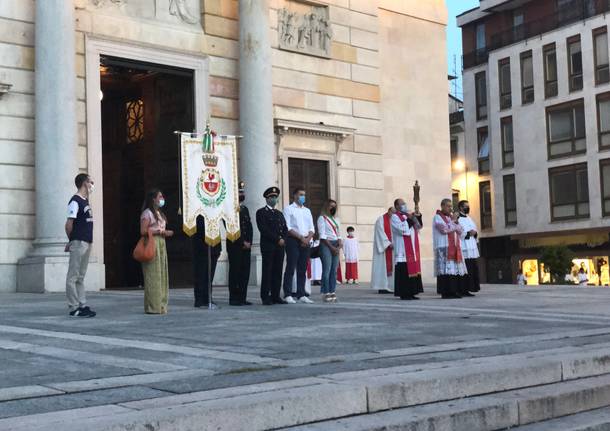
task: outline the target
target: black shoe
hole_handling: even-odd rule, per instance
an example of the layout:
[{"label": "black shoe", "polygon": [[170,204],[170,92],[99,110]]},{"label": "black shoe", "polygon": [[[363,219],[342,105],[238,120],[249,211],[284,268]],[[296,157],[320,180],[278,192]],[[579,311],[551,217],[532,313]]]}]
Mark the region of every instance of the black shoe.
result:
[{"label": "black shoe", "polygon": [[388,290],[378,290],[378,294],[391,294],[394,293]]},{"label": "black shoe", "polygon": [[[195,303],[194,307],[197,308],[208,308],[209,306],[209,304],[207,303]],[[217,308],[217,304],[214,302],[210,303],[212,304],[213,308]]]},{"label": "black shoe", "polygon": [[411,299],[414,300],[420,300],[420,298],[416,296],[412,296]]},{"label": "black shoe", "polygon": [[441,297],[443,299],[456,299],[460,297],[454,294],[442,294]]},{"label": "black shoe", "polygon": [[267,305],[269,306],[274,304],[274,302],[272,300],[268,299],[267,300],[263,300],[262,303],[263,305]]},{"label": "black shoe", "polygon": [[404,300],[409,300],[407,301],[413,300],[413,297],[402,297],[399,299]]},{"label": "black shoe", "polygon": [[239,301],[229,301],[229,305],[232,306],[243,306],[244,304],[243,302]]},{"label": "black shoe", "polygon": [[247,306],[253,305],[252,302],[250,302],[246,300],[247,301],[243,301],[242,304],[242,305]]},{"label": "black shoe", "polygon": [[72,317],[76,317],[91,318],[96,316],[96,312],[93,311],[87,306],[83,307],[80,307],[72,311],[68,314]]},{"label": "black shoe", "polygon": [[275,304],[287,304],[287,303],[284,299],[280,298],[276,298],[272,300],[272,303]]},{"label": "black shoe", "polygon": [[475,297],[475,295],[469,292],[465,292],[467,293],[462,293],[461,296],[464,297]]}]

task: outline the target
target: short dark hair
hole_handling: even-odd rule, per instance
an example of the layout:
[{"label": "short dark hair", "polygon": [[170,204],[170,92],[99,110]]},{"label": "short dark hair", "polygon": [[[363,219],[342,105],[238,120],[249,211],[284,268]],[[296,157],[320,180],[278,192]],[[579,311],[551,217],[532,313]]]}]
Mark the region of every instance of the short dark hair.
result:
[{"label": "short dark hair", "polygon": [[462,208],[467,204],[469,204],[469,201],[467,200],[462,200],[458,202],[458,208]]},{"label": "short dark hair", "polygon": [[292,194],[294,195],[302,191],[305,192],[305,191],[304,187],[300,186],[298,186],[294,188]]},{"label": "short dark hair", "polygon": [[443,198],[440,204],[441,208],[444,204],[449,203],[451,204],[452,202],[452,200],[447,198]]},{"label": "short dark hair", "polygon": [[80,173],[75,177],[74,182],[77,189],[79,189],[82,187],[83,183],[87,181],[89,179],[89,175],[85,173]]},{"label": "short dark hair", "polygon": [[352,226],[348,226],[347,229],[348,233],[350,231],[355,231],[355,228]]},{"label": "short dark hair", "polygon": [[398,198],[394,200],[394,208],[396,208],[398,204],[398,203],[401,199],[402,198]]}]

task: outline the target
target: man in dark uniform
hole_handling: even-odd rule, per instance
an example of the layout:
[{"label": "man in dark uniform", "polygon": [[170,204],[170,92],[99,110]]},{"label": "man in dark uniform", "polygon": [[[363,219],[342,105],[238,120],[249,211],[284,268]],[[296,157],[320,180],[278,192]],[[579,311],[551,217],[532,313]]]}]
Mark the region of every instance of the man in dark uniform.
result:
[{"label": "man in dark uniform", "polygon": [[262,257],[262,269],[261,298],[264,305],[281,304],[287,303],[280,296],[283,266],[285,241],[287,233],[287,227],[283,213],[275,208],[280,192],[279,188],[275,187],[270,187],[265,191],[263,195],[266,200],[266,205],[257,211],[256,216],[257,225],[260,232],[260,245]]},{"label": "man in dark uniform", "polygon": [[229,263],[229,304],[233,306],[252,305],[252,303],[247,301],[247,290],[250,272],[251,254],[251,248],[253,236],[253,228],[250,217],[248,208],[241,203],[245,200],[245,183],[240,180],[239,187],[239,196],[240,208],[239,210],[241,235],[236,241],[231,241],[227,238],[226,245]]},{"label": "man in dark uniform", "polygon": [[[192,236],[193,250],[194,284],[194,292],[195,302],[194,306],[198,308],[205,307],[207,308],[210,301],[208,289],[208,274],[210,275],[210,283],[212,283],[214,278],[217,262],[221,252],[221,246],[220,242],[214,246],[210,247],[205,243],[205,222],[204,217],[200,215],[196,220],[196,233]],[[208,252],[211,251],[211,271],[208,272]],[[216,308],[216,304],[212,303],[212,308]]]}]

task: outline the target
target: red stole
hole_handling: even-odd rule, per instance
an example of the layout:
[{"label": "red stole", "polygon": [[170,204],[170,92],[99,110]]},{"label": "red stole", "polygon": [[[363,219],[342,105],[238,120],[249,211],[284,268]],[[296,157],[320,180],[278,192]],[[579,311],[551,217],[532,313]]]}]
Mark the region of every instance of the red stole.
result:
[{"label": "red stole", "polygon": [[[393,251],[391,247],[385,248],[386,269],[387,277],[392,276],[393,272]],[[390,217],[392,217],[387,213],[383,215],[384,227],[384,231],[389,241],[392,242],[392,237]]]},{"label": "red stole", "polygon": [[[447,233],[448,239],[448,248],[447,259],[450,261],[462,262],[461,242],[456,231]],[[437,213],[449,227],[453,223],[451,219],[439,210],[437,210]]]},{"label": "red stole", "polygon": [[[403,235],[403,239],[405,248],[407,267],[409,277],[416,277],[421,275],[420,249],[419,244],[419,238],[418,234],[417,229],[414,229],[415,243],[415,251],[413,248],[413,243],[409,235]],[[398,216],[402,222],[407,222],[407,216],[401,213],[397,213]]]}]

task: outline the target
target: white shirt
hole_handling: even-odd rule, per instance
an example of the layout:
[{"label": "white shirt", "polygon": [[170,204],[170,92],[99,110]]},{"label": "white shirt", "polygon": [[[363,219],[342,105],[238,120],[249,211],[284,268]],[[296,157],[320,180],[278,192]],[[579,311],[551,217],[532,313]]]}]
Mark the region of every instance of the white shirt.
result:
[{"label": "white shirt", "polygon": [[416,251],[415,233],[415,229],[420,230],[419,225],[411,227],[406,219],[403,222],[397,214],[393,214],[390,219],[393,239],[394,253],[394,258],[395,262],[407,262],[407,253],[405,247],[405,236],[410,237],[406,240],[411,241],[413,250]]},{"label": "white shirt", "polygon": [[320,240],[336,241],[341,239],[340,230],[340,223],[339,219],[335,218],[334,220],[337,225],[333,224],[333,219],[329,216],[320,215],[317,221],[317,226]]},{"label": "white shirt", "polygon": [[292,230],[305,237],[315,232],[313,220],[311,212],[306,206],[299,206],[295,203],[293,203],[285,208],[283,212],[286,222],[288,230]]}]

